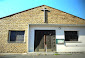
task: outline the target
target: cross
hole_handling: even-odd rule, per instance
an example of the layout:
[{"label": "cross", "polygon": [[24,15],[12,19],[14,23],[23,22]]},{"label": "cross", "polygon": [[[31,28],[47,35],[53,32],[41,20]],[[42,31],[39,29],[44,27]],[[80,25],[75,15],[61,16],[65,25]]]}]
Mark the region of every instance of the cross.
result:
[{"label": "cross", "polygon": [[49,10],[45,8],[41,10],[44,11],[44,24],[46,21],[46,11],[47,11]]}]

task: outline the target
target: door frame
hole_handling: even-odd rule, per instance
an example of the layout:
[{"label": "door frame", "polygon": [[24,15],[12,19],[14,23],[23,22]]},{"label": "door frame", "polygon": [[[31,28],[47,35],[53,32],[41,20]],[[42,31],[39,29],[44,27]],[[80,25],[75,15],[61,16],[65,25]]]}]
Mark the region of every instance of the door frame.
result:
[{"label": "door frame", "polygon": [[[50,26],[52,25],[48,26],[50,25],[45,25],[41,24],[43,25],[29,25],[28,30],[28,42],[27,46],[28,44],[27,48],[28,47],[27,51],[30,52],[34,52],[34,40],[35,36],[34,38],[35,30],[54,30],[55,32],[55,40],[56,38],[56,31],[57,31],[55,27],[56,26]],[[30,42],[30,40],[31,40],[31,41]],[[56,44],[55,43],[55,45],[56,45]],[[55,46],[55,48],[56,48],[56,47]],[[56,49],[55,50],[56,52]]]}]

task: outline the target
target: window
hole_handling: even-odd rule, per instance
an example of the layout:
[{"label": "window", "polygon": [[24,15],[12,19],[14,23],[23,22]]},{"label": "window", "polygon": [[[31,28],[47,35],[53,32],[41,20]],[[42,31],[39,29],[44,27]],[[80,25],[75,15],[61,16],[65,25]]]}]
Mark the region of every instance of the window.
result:
[{"label": "window", "polygon": [[65,31],[65,41],[78,41],[78,32],[76,31]]},{"label": "window", "polygon": [[10,32],[9,37],[9,41],[13,41],[17,42],[18,41],[19,42],[24,41],[24,33],[26,32],[22,31],[10,31],[9,34]]}]

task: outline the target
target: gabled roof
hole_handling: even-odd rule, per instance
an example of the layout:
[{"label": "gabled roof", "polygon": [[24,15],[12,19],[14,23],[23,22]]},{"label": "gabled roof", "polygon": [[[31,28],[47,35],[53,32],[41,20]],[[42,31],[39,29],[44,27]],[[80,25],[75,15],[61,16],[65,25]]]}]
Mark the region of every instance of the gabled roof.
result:
[{"label": "gabled roof", "polygon": [[[0,18],[1,19],[8,17],[10,17],[17,14],[25,12],[39,7],[46,6],[54,9],[56,8],[51,7],[46,5],[42,5],[40,6],[39,6],[29,9],[16,13],[10,15]],[[65,12],[60,10],[56,9],[57,10],[62,12],[73,16],[84,20],[84,19],[71,14]]]}]

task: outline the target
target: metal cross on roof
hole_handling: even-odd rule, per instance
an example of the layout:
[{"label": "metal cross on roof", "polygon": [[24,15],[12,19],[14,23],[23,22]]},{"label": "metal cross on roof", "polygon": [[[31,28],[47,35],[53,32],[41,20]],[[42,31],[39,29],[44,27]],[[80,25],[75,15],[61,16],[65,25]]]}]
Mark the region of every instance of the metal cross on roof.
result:
[{"label": "metal cross on roof", "polygon": [[41,10],[44,11],[44,24],[46,21],[46,11],[47,11],[49,10],[45,8]]}]

